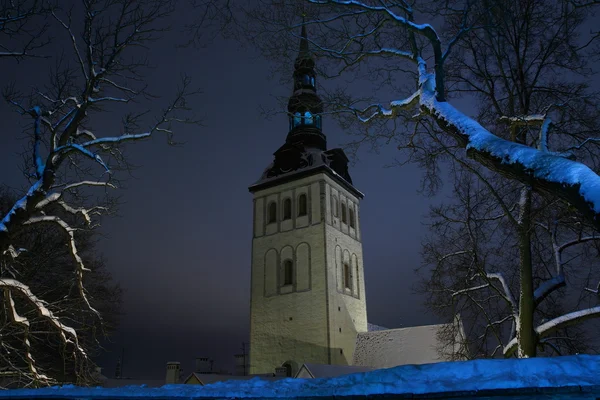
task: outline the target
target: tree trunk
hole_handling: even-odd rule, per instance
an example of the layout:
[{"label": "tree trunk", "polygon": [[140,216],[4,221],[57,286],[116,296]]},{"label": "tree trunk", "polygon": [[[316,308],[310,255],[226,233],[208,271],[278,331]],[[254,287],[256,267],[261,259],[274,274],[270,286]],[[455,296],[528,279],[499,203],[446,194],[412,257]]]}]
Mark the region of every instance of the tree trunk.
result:
[{"label": "tree trunk", "polygon": [[534,329],[534,308],[535,310],[534,298],[531,247],[531,204],[532,192],[530,187],[522,187],[521,196],[519,222],[519,229],[520,279],[519,320],[517,329],[518,349],[518,357],[523,358],[536,357],[536,335]]}]

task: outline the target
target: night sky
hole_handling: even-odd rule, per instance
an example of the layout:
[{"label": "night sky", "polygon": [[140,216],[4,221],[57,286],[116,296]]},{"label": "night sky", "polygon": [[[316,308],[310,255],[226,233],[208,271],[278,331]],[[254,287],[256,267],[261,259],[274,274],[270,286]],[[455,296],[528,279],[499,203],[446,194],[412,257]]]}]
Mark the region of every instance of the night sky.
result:
[{"label": "night sky", "polygon": [[[156,67],[145,74],[151,91],[163,97],[149,104],[158,110],[173,92],[182,73],[190,75],[203,93],[188,104],[203,118],[203,126],[186,126],[178,129],[176,139],[185,145],[170,148],[162,136],[127,147],[131,162],[138,166],[117,193],[121,196],[120,217],[103,218],[99,246],[114,278],[124,289],[124,316],[117,333],[106,346],[107,352],[97,360],[106,375],[111,376],[123,348],[125,353],[123,374],[133,378],[164,378],[166,361],[180,361],[185,372],[191,372],[195,356],[215,358],[217,369],[233,369],[233,355],[241,351],[241,343],[248,340],[252,199],[247,187],[258,179],[287,134],[287,118],[282,112],[269,118],[259,110],[280,107],[275,97],[291,95],[291,83],[280,84],[281,76],[273,75],[269,65],[252,49],[242,49],[238,43],[218,38],[203,48],[180,48],[181,34],[176,28],[159,42],[151,44],[150,60]],[[416,277],[413,270],[420,265],[420,243],[427,230],[423,224],[430,204],[443,197],[427,198],[417,193],[422,175],[417,166],[384,168],[400,155],[393,144],[376,153],[367,148],[361,150],[350,172],[356,187],[365,194],[360,211],[369,322],[391,328],[439,322],[422,307],[422,299],[411,292]],[[17,189],[23,189],[27,183],[20,170],[22,153],[27,143],[21,127],[30,121],[15,113],[3,101],[0,105],[0,182]],[[65,42],[64,32],[57,32],[53,45],[44,50],[55,57],[21,62],[3,59],[0,63],[1,83],[15,82],[26,91],[38,82],[45,82],[47,67],[54,65]],[[325,117],[322,125],[330,147],[342,147],[352,139]],[[94,125],[99,134],[118,125],[123,114],[106,112]]]}]

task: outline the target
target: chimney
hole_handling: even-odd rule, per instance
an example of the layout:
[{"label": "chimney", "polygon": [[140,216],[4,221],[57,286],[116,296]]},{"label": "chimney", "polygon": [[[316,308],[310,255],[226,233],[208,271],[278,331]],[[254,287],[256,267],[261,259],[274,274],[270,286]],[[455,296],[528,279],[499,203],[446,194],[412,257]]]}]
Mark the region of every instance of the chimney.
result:
[{"label": "chimney", "polygon": [[239,376],[243,376],[247,375],[246,363],[246,359],[247,355],[243,354],[236,354],[235,356],[234,354],[235,362],[235,375]]},{"label": "chimney", "polygon": [[180,379],[180,362],[167,362],[167,368],[166,375],[165,384],[175,384],[179,383]]},{"label": "chimney", "polygon": [[198,357],[200,358],[196,358],[196,368],[195,372],[197,373],[206,374],[212,373],[213,362],[214,361],[206,357]]}]

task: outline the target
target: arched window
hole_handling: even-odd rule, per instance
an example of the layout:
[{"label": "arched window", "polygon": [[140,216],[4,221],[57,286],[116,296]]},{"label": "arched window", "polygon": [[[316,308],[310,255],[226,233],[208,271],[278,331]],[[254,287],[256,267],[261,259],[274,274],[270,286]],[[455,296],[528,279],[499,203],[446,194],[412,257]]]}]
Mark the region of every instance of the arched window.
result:
[{"label": "arched window", "polygon": [[277,207],[275,202],[271,202],[269,205],[268,210],[268,223],[275,223],[277,220]]},{"label": "arched window", "polygon": [[286,363],[282,366],[285,367],[286,373],[286,377],[292,377],[292,366],[288,363]]},{"label": "arched window", "polygon": [[311,86],[315,87],[315,78],[313,77],[311,77]]},{"label": "arched window", "polygon": [[306,111],[304,115],[305,117],[305,124],[308,125],[312,125],[313,123],[313,118],[312,114],[308,111]]},{"label": "arched window", "polygon": [[355,228],[355,216],[354,209],[353,207],[349,207],[349,223],[350,227]]},{"label": "arched window", "polygon": [[359,279],[360,279],[359,269],[357,264],[355,268],[355,272],[357,277],[356,280],[356,287],[354,291],[354,294],[358,297],[360,297],[359,291],[360,285]]},{"label": "arched window", "polygon": [[294,127],[296,127],[300,125],[301,123],[301,116],[300,112],[296,112],[294,115],[293,124]]},{"label": "arched window", "polygon": [[303,75],[302,80],[302,84],[305,85],[312,85],[312,78],[308,75]]},{"label": "arched window", "polygon": [[348,263],[344,263],[344,287],[347,289],[351,289],[351,281],[352,277],[351,276],[351,272],[350,267]]},{"label": "arched window", "polygon": [[319,129],[321,129],[321,117],[320,115],[316,115],[315,118],[316,123],[316,127]]},{"label": "arched window", "polygon": [[293,283],[293,261],[289,259],[288,259],[284,261],[283,266],[283,285],[292,285]]},{"label": "arched window", "polygon": [[342,202],[341,209],[341,218],[343,223],[347,223],[347,218],[346,205],[343,203]]},{"label": "arched window", "polygon": [[334,217],[338,218],[338,200],[336,196],[333,196],[333,205],[332,203],[333,213]]},{"label": "arched window", "polygon": [[306,194],[301,194],[298,198],[298,216],[303,216],[307,215],[307,198]]},{"label": "arched window", "polygon": [[285,220],[291,219],[291,200],[290,198],[286,198],[283,203],[283,215],[282,219]]}]

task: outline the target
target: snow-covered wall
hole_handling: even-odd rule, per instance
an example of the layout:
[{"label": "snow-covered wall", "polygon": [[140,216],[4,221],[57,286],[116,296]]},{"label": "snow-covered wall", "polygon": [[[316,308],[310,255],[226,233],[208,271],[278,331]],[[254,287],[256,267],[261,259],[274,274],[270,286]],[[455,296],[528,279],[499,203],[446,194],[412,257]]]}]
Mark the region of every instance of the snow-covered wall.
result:
[{"label": "snow-covered wall", "polygon": [[148,398],[174,399],[179,398],[196,399],[207,398],[220,399],[231,398],[294,399],[298,398],[319,400],[353,398],[383,399],[398,398],[431,398],[512,399],[516,400],[549,398],[570,399],[591,399],[600,398],[600,356],[580,355],[575,356],[548,358],[479,360],[418,365],[409,365],[324,379],[286,379],[270,382],[256,378],[250,380],[219,382],[205,386],[193,385],[167,385],[161,388],[126,387],[117,389],[64,387],[60,388],[31,389],[0,391],[0,398],[61,398],[65,399]]}]

